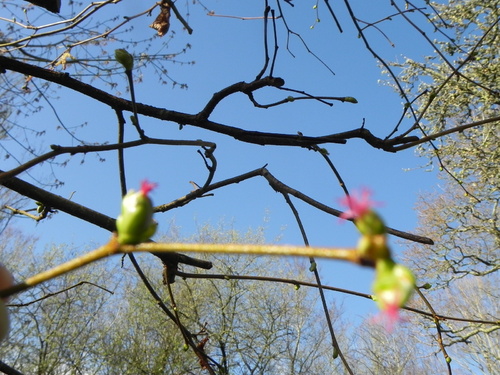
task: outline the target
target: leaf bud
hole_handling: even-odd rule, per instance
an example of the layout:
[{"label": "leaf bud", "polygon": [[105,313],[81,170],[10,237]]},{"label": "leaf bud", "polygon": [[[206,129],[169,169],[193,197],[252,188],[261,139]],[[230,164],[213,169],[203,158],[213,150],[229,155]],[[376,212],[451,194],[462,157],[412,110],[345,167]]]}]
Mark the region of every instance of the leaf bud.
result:
[{"label": "leaf bud", "polygon": [[427,290],[432,288],[432,284],[428,283],[423,284],[420,288],[425,289]]},{"label": "leaf bud", "polygon": [[126,71],[132,71],[134,64],[134,59],[132,55],[127,51],[124,49],[116,49],[115,52],[115,57],[116,61],[123,65]]},{"label": "leaf bud", "polygon": [[346,97],[345,96],[344,101],[356,104],[358,103],[357,99],[353,97]]},{"label": "leaf bud", "polygon": [[126,194],[122,201],[121,214],[116,220],[116,224],[118,235],[118,242],[121,244],[137,244],[146,241],[156,232],[157,224],[153,219],[153,215],[154,211],[151,199],[148,197],[148,193],[156,186],[144,180],[140,189],[138,192],[132,190]]}]

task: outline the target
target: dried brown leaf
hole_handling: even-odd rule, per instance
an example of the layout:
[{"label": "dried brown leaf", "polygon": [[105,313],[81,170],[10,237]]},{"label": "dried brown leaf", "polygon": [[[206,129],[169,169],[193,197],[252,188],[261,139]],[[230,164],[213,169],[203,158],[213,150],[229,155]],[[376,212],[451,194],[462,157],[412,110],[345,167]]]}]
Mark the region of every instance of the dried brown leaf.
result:
[{"label": "dried brown leaf", "polygon": [[166,2],[162,2],[160,6],[161,10],[159,14],[156,18],[155,20],[149,27],[155,29],[160,37],[164,36],[168,31],[170,26],[170,15],[171,15],[170,11],[170,7]]}]

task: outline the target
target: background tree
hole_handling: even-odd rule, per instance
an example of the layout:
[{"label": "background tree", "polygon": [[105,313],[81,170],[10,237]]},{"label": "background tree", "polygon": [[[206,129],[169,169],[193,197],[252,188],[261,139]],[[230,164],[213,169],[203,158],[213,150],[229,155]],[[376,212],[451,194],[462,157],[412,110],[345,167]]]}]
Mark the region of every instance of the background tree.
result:
[{"label": "background tree", "polygon": [[[432,283],[433,291],[429,298],[434,306],[446,315],[475,317],[476,322],[443,322],[444,345],[451,346],[458,360],[471,372],[496,373],[495,365],[499,359],[497,348],[500,344],[499,326],[491,327],[480,322],[498,316],[498,310],[493,301],[499,301],[498,289],[490,287],[498,282],[500,240],[498,207],[499,201],[500,154],[497,145],[500,140],[499,122],[500,92],[498,77],[500,73],[499,57],[497,45],[500,39],[498,2],[455,1],[448,4],[436,4],[439,15],[432,19],[436,26],[455,25],[449,39],[438,42],[444,56],[427,56],[424,61],[405,60],[399,67],[403,68],[401,79],[407,86],[409,97],[415,99],[415,108],[425,133],[438,133],[458,128],[462,130],[439,138],[435,143],[421,145],[419,150],[422,155],[429,158],[431,166],[437,164],[441,171],[442,185],[434,193],[421,195],[417,207],[420,217],[419,233],[434,238],[435,246],[411,246],[406,253],[406,258],[420,276],[421,281]],[[431,323],[426,328],[435,329]]]},{"label": "background tree", "polygon": [[421,62],[408,59],[399,67],[404,67],[401,81],[408,84],[409,95],[415,98],[415,109],[422,122],[421,127],[425,133],[436,133],[460,127],[462,131],[439,137],[439,145],[423,144],[420,149],[422,154],[431,158],[437,156],[439,168],[447,172],[442,174],[445,184],[434,195],[423,197],[418,208],[422,215],[422,231],[434,238],[437,246],[411,249],[412,254],[416,251],[437,254],[433,257],[424,256],[428,261],[419,262],[421,267],[427,270],[426,276],[434,282],[443,282],[470,274],[477,276],[495,272],[499,269],[500,232],[497,207],[499,202],[499,171],[500,153],[497,146],[500,136],[499,128],[500,90],[499,81],[500,69],[497,45],[500,38],[498,2],[455,1],[450,4],[436,4],[439,15],[432,19],[436,26],[454,25],[453,33],[448,40],[437,42],[444,56],[428,56]]},{"label": "background tree", "polygon": [[[162,374],[169,373],[199,373],[199,363],[185,347],[184,337],[158,307],[132,269],[123,269],[119,257],[80,270],[30,290],[10,302],[15,326],[8,341],[2,345],[0,356],[24,373],[36,374],[81,373],[89,372],[103,374],[134,373]],[[258,373],[322,374],[333,366],[326,332],[323,327],[321,310],[317,305],[317,294],[311,287],[296,288],[291,278],[310,279],[310,273],[298,262],[291,262],[276,258],[263,257],[223,256],[209,276],[204,273],[186,274],[167,290],[152,258],[140,259],[144,271],[157,289],[163,291],[163,298],[176,308],[176,315],[183,324],[196,329],[198,341],[204,344],[204,351],[216,362],[219,374]],[[14,271],[19,275],[45,269],[56,260],[72,255],[67,247],[54,247],[41,259],[32,252],[34,241],[26,242],[22,235],[12,235],[1,253],[3,259],[19,258],[19,248],[26,260]],[[198,234],[184,240],[188,242],[218,243],[261,242],[265,239],[262,228],[242,234],[230,228],[204,225]],[[275,280],[282,279],[284,283],[271,284],[272,280],[266,280],[266,273]],[[332,313],[339,317],[339,311],[332,308]]]}]

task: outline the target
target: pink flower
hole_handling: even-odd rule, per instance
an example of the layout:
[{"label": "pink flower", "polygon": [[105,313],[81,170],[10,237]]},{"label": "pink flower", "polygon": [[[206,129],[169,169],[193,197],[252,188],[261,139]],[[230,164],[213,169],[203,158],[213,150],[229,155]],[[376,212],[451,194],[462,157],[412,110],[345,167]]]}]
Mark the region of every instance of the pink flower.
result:
[{"label": "pink flower", "polygon": [[398,323],[402,321],[399,313],[400,309],[398,305],[394,303],[390,304],[387,304],[383,310],[379,314],[373,318],[373,322],[378,324],[382,324],[385,328],[388,333],[391,333]]},{"label": "pink flower", "polygon": [[360,195],[357,191],[353,193],[355,194],[347,195],[340,200],[340,204],[344,206],[348,207],[348,210],[342,213],[340,216],[341,219],[355,219],[359,218],[367,213],[371,211],[372,207],[378,205],[378,203],[370,200],[371,192],[368,188],[363,188]]},{"label": "pink flower", "polygon": [[157,187],[157,184],[155,183],[151,183],[147,180],[143,180],[141,183],[141,185],[140,192],[145,196],[146,196],[153,190]]}]

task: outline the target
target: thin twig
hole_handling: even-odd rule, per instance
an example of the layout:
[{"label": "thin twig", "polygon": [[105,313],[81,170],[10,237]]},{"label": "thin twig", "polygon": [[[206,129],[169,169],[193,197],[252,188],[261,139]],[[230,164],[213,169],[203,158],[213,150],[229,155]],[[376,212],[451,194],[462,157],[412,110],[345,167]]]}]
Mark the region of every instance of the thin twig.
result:
[{"label": "thin twig", "polygon": [[424,302],[427,307],[431,313],[436,327],[437,333],[437,341],[440,348],[442,352],[446,362],[449,375],[452,375],[452,371],[450,363],[452,358],[448,354],[444,345],[442,336],[441,332],[441,328],[439,318],[434,309],[428,300],[421,291],[420,288],[415,288],[417,293]]},{"label": "thin twig", "polygon": [[[265,276],[243,275],[218,274],[202,273],[188,273],[177,270],[175,273],[180,277],[184,278],[203,279],[238,280],[257,281],[263,281],[283,283],[296,286],[318,288],[318,284],[295,279],[287,279]],[[467,318],[457,317],[439,314],[434,315],[429,312],[409,306],[403,306],[401,309],[432,318],[436,317],[441,321],[455,321],[473,323],[497,326],[500,326],[500,321],[482,320]],[[373,300],[373,295],[346,289],[326,285],[322,285],[324,290],[346,294],[355,296],[371,300]]]},{"label": "thin twig", "polygon": [[[325,318],[332,342],[333,352],[333,358],[340,357],[347,371],[352,375],[354,374],[349,364],[340,347],[337,339],[334,330],[324,292],[321,280],[314,257],[309,257],[310,263],[311,264],[310,269],[313,273],[316,281]],[[287,193],[282,193],[283,196],[286,202],[289,206],[295,218],[302,236],[305,246],[309,248],[309,243],[305,229],[300,218],[299,214]]]}]

